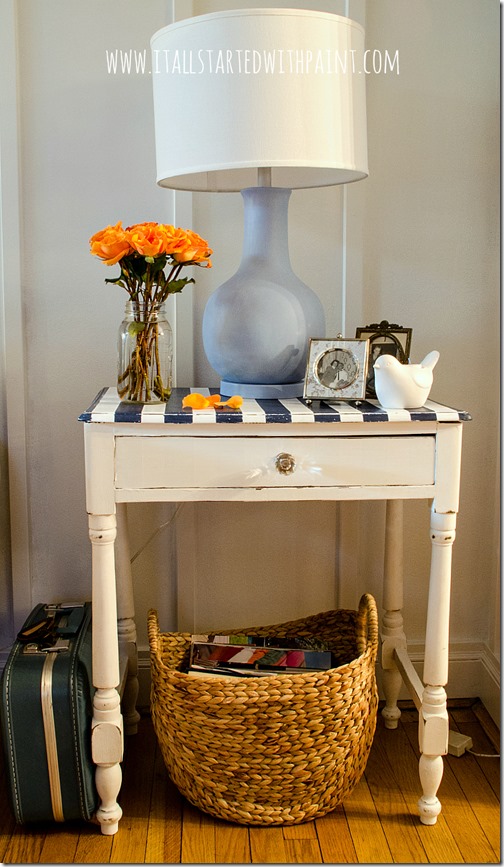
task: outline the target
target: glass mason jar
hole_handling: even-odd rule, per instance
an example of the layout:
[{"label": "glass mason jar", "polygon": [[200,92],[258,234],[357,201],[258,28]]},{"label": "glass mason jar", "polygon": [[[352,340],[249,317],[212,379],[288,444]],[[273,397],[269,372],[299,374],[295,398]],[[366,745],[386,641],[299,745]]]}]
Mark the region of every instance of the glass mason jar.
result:
[{"label": "glass mason jar", "polygon": [[172,330],[166,316],[164,305],[129,300],[126,305],[124,319],[119,329],[118,344],[118,371],[117,388],[120,399],[126,402],[151,404],[166,402],[170,397],[172,385],[172,369],[173,349]]}]

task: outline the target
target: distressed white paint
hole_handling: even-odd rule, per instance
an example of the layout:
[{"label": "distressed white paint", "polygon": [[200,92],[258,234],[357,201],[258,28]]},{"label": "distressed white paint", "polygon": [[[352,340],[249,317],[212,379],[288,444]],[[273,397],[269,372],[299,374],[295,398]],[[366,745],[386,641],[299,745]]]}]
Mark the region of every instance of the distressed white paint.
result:
[{"label": "distressed white paint", "polygon": [[[280,439],[261,436],[243,436],[228,437],[175,437],[167,444],[163,437],[138,438],[119,436],[116,441],[116,487],[120,490],[137,489],[141,483],[143,489],[169,488],[173,490],[191,488],[219,490],[221,499],[226,499],[226,491],[238,488],[283,488],[289,490],[317,486],[327,487],[342,486],[351,487],[367,485],[371,487],[392,483],[399,486],[434,486],[435,436],[421,438],[418,444],[410,437],[394,438],[383,436],[374,438],[372,445],[367,437],[341,437],[335,446],[334,437],[306,437],[301,441],[289,435]],[[291,454],[295,464],[289,476],[280,473],[277,466],[278,455]]]}]

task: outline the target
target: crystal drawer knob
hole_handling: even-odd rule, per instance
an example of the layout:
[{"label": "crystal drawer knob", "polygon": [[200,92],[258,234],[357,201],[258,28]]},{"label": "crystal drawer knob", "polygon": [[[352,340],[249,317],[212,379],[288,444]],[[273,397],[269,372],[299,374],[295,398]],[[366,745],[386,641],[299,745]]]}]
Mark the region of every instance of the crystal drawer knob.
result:
[{"label": "crystal drawer knob", "polygon": [[290,454],[286,453],[280,453],[276,458],[276,467],[279,473],[286,475],[290,474],[294,471],[295,467],[295,461],[294,457]]}]

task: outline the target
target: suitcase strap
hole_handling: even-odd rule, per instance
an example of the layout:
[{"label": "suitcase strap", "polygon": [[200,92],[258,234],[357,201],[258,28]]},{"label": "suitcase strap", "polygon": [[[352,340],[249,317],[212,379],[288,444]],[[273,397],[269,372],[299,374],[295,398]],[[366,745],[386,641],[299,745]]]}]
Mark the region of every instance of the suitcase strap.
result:
[{"label": "suitcase strap", "polygon": [[48,652],[43,666],[41,678],[41,704],[49,781],[53,817],[56,822],[63,822],[64,818],[56,735],[52,696],[53,669],[57,654]]},{"label": "suitcase strap", "polygon": [[59,822],[64,822],[63,799],[62,795],[56,731],[52,693],[53,683],[53,670],[58,654],[69,650],[69,639],[60,636],[76,636],[86,613],[83,605],[64,604],[47,606],[45,610],[56,623],[56,629],[53,635],[54,645],[47,647],[39,647],[28,644],[24,648],[24,652],[33,653],[41,652],[46,654],[41,676],[41,707],[45,741],[51,803],[54,821]]}]

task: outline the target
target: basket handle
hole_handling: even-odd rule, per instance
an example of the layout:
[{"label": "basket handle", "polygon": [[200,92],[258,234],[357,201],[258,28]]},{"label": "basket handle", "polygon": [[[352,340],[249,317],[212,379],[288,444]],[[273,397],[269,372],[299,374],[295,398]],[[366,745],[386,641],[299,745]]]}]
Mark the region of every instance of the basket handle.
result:
[{"label": "basket handle", "polygon": [[148,612],[148,617],[147,622],[149,643],[151,652],[157,655],[159,654],[159,645],[160,629],[159,625],[158,614],[155,609],[150,609]]},{"label": "basket handle", "polygon": [[376,660],[378,649],[378,615],[376,603],[374,598],[371,594],[365,593],[360,599],[357,617],[357,646],[360,654],[365,652],[370,649],[372,658]]}]

